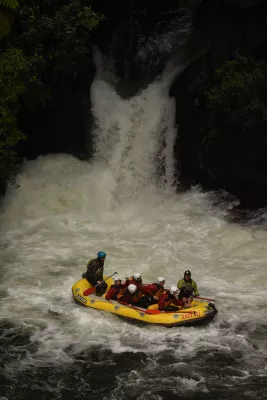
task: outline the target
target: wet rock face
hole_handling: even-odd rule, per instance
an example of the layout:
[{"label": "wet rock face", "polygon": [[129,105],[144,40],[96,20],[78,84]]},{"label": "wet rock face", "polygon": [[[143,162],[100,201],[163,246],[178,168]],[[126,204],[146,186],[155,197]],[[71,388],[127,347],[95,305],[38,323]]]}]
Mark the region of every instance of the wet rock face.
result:
[{"label": "wet rock face", "polygon": [[97,10],[105,14],[107,18],[93,37],[94,42],[108,58],[114,60],[114,69],[115,75],[119,78],[114,82],[118,90],[123,97],[127,97],[133,95],[147,84],[155,79],[163,70],[166,64],[167,60],[180,50],[186,43],[191,33],[192,25],[192,12],[190,8],[181,6],[182,2],[170,0],[164,2],[160,1],[136,1],[132,0],[127,2],[119,0],[113,2],[112,6],[104,0],[94,3]]},{"label": "wet rock face", "polygon": [[[176,98],[176,121],[179,127],[176,145],[176,155],[180,182],[185,185],[200,183],[208,189],[224,188],[239,197],[242,205],[252,207],[261,207],[267,203],[267,187],[266,182],[267,166],[264,155],[267,148],[267,142],[259,125],[252,135],[240,137],[222,129],[220,134],[208,148],[205,141],[207,134],[210,116],[204,94],[205,90],[213,85],[216,69],[220,68],[224,62],[230,59],[236,51],[245,56],[259,59],[263,59],[266,52],[266,41],[267,33],[265,17],[267,11],[264,2],[255,1],[243,2],[241,9],[238,1],[220,2],[221,6],[217,8],[212,7],[212,2],[206,0],[201,3],[194,16],[193,25],[196,33],[192,41],[191,48],[199,48],[199,53],[176,80],[170,91],[170,95]],[[197,83],[202,79],[202,84]]]},{"label": "wet rock face", "polygon": [[91,53],[74,72],[71,65],[56,66],[53,70],[51,76],[51,99],[48,105],[39,103],[33,110],[26,108],[22,103],[19,118],[20,128],[26,133],[28,137],[27,141],[21,144],[20,153],[22,158],[35,159],[39,154],[58,153],[67,153],[82,158],[86,157],[90,154],[92,141],[90,135],[88,140],[87,134],[92,123],[92,117],[90,113],[90,87],[94,79],[96,70]]},{"label": "wet rock face", "polygon": [[[229,55],[229,42],[233,41],[240,45],[241,37],[244,33],[244,29],[240,30],[240,26],[246,27],[247,20],[242,20],[248,7],[253,7],[259,4],[264,4],[264,0],[156,0],[152,1],[130,0],[126,2],[122,0],[115,0],[111,3],[107,0],[98,0],[93,3],[94,9],[104,14],[107,18],[93,34],[93,41],[109,59],[114,60],[114,67],[115,73],[119,79],[119,84],[116,80],[117,87],[121,94],[126,97],[134,94],[161,73],[166,64],[167,60],[174,57],[181,61],[193,59],[200,53],[203,46],[212,51],[211,57],[223,59]],[[216,50],[216,43],[219,39],[218,45],[226,47]],[[250,32],[252,27],[247,27]],[[250,40],[250,36],[246,40]]]}]

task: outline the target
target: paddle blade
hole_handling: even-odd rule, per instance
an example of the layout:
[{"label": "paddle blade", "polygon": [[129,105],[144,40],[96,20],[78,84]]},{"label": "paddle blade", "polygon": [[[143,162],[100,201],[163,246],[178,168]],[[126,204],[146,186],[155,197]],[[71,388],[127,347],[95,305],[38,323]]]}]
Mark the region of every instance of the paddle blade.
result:
[{"label": "paddle blade", "polygon": [[84,296],[87,296],[91,294],[95,293],[96,289],[97,288],[94,287],[86,289],[83,293]]},{"label": "paddle blade", "polygon": [[152,310],[154,309],[150,310],[146,310],[145,313],[146,314],[153,314],[151,315],[156,314],[161,314],[161,311],[157,310]]}]

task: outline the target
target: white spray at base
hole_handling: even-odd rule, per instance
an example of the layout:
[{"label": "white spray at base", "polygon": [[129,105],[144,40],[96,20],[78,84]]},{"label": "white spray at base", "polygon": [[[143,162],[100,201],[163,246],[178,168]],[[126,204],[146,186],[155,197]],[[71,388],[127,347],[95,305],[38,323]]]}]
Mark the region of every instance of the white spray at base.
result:
[{"label": "white spray at base", "polygon": [[[10,186],[2,205],[1,228],[1,272],[0,291],[2,299],[0,318],[6,318],[31,333],[31,341],[38,349],[14,365],[13,360],[5,366],[7,373],[18,373],[25,368],[56,364],[72,363],[72,358],[65,350],[72,344],[72,355],[97,345],[109,348],[115,353],[129,351],[134,353],[142,351],[150,355],[171,352],[177,359],[184,355],[185,361],[190,362],[198,351],[229,353],[239,350],[242,355],[239,373],[244,379],[254,371],[267,376],[265,337],[257,333],[264,320],[264,305],[267,299],[267,280],[266,265],[267,247],[265,227],[231,225],[224,219],[226,212],[213,207],[210,197],[196,189],[177,195],[173,189],[174,177],[173,147],[175,136],[175,103],[168,96],[168,80],[160,79],[132,99],[122,100],[109,85],[97,77],[92,86],[93,111],[97,124],[95,131],[96,151],[92,163],[82,162],[69,155],[49,155],[30,162],[26,162],[18,178],[19,189]],[[217,320],[204,329],[184,328],[168,330],[164,328],[148,326],[142,328],[117,319],[115,316],[77,306],[72,300],[71,287],[84,271],[87,260],[95,256],[98,250],[107,251],[106,273],[117,271],[124,277],[135,271],[140,271],[145,282],[152,282],[160,275],[165,275],[167,286],[178,281],[185,269],[190,269],[202,295],[215,297],[219,315]],[[203,375],[200,371],[189,379],[179,378],[170,381],[174,390],[207,391]],[[151,376],[146,379],[147,390],[153,391],[156,380]],[[134,390],[136,377],[129,376],[128,386]],[[157,367],[157,357],[148,366],[150,371]],[[160,383],[164,387],[170,385],[167,375]],[[179,372],[179,365],[174,362],[173,367]],[[158,174],[160,163],[164,174]],[[119,378],[118,387],[124,386]]]}]

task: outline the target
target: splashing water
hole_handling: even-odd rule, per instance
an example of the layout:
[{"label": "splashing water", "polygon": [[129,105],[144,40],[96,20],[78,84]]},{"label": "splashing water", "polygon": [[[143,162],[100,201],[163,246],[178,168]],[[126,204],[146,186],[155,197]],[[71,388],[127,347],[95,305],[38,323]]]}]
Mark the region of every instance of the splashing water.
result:
[{"label": "splashing water", "polygon": [[[175,194],[173,147],[175,136],[174,102],[168,96],[169,75],[162,77],[132,99],[124,100],[98,74],[92,86],[92,100],[96,126],[94,131],[95,153],[90,164],[66,155],[48,155],[26,163],[18,177],[19,189],[10,186],[2,205],[1,226],[1,270],[0,291],[2,303],[0,310],[1,326],[1,354],[3,361],[1,395],[9,397],[15,394],[17,399],[34,398],[65,399],[69,398],[134,399],[213,399],[252,398],[263,399],[266,395],[267,358],[265,313],[267,276],[265,266],[267,251],[265,227],[255,225],[241,226],[227,222],[227,204],[222,208],[214,208],[211,194],[203,194],[197,188],[180,195]],[[159,274],[165,276],[167,286],[178,281],[185,269],[190,269],[203,296],[215,296],[219,315],[217,321],[204,328],[181,328],[168,330],[161,327],[132,325],[111,315],[77,306],[72,300],[71,287],[85,269],[86,261],[94,256],[99,249],[107,251],[106,272],[118,271],[123,277],[136,270],[142,272],[144,282],[153,282]]]},{"label": "splashing water", "polygon": [[100,56],[96,53],[99,73],[91,88],[91,96],[93,104],[93,112],[96,122],[96,128],[94,132],[95,146],[94,162],[98,169],[102,163],[104,172],[97,174],[99,180],[116,201],[140,198],[141,192],[154,192],[157,186],[166,192],[171,191],[174,184],[174,166],[173,150],[176,133],[175,124],[175,100],[168,97],[169,87],[175,71],[166,71],[165,75],[150,85],[138,95],[128,100],[122,100],[112,87],[101,78],[103,67]]}]

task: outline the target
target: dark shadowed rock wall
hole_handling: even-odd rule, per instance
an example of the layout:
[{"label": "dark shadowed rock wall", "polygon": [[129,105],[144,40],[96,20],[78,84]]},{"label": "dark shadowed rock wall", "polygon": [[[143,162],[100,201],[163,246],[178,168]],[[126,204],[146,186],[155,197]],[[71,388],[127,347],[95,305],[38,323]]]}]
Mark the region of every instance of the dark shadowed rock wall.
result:
[{"label": "dark shadowed rock wall", "polygon": [[[209,112],[203,100],[205,87],[211,86],[214,79],[216,69],[221,67],[225,61],[230,59],[236,51],[243,55],[263,59],[267,53],[267,26],[266,22],[267,6],[263,1],[240,2],[236,1],[228,2],[207,0],[201,2],[194,16],[193,23],[196,35],[192,40],[201,43],[199,54],[176,80],[171,89],[170,94],[176,98],[176,121],[179,126],[175,152],[178,163],[178,169],[181,183],[188,186],[195,183],[200,183],[208,189],[224,188],[240,198],[244,206],[262,207],[267,201],[267,165],[265,161],[267,148],[266,136],[259,132],[254,132],[253,138],[244,138],[229,137],[226,132],[217,142],[217,147],[207,151],[204,144],[208,125]],[[195,85],[199,78],[205,76],[205,82],[201,85]]]}]

